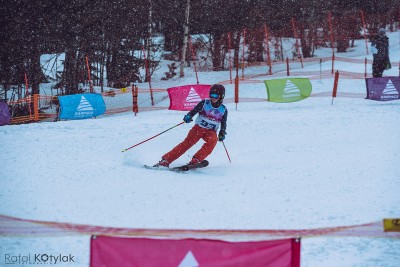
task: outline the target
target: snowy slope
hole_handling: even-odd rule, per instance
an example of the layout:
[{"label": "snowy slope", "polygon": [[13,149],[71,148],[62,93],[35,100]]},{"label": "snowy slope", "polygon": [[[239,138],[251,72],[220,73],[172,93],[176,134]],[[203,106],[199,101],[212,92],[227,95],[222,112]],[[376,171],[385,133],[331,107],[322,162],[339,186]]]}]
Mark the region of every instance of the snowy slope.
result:
[{"label": "snowy slope", "polygon": [[[400,216],[399,174],[400,140],[400,101],[378,102],[365,99],[365,80],[340,79],[338,92],[354,93],[357,97],[337,97],[332,106],[330,97],[314,96],[303,101],[287,104],[264,102],[238,103],[227,103],[229,111],[226,145],[233,163],[228,161],[224,148],[220,143],[209,157],[210,167],[186,173],[177,173],[144,169],[142,165],[156,163],[162,155],[183,139],[193,124],[179,126],[152,140],[124,153],[120,151],[182,122],[185,112],[165,110],[139,113],[136,117],[129,113],[80,121],[65,121],[0,127],[1,149],[0,188],[0,214],[30,219],[133,228],[220,229],[301,229],[359,224]],[[345,267],[366,266],[400,266],[400,240],[355,238],[325,238],[303,238],[302,243],[302,266],[341,266]],[[67,266],[89,266],[89,236],[54,238],[1,238],[0,256],[9,253],[72,253],[77,261]],[[266,98],[266,89],[262,83],[241,83],[240,97]],[[214,83],[229,79],[229,72],[199,73],[201,83]],[[332,92],[333,78],[312,81],[313,93]],[[390,36],[392,61],[400,58],[398,32]],[[335,65],[339,70],[364,72],[364,65],[342,62]],[[196,145],[172,165],[187,163],[201,144]],[[365,57],[365,43],[360,39],[352,56]],[[195,83],[195,74],[189,70],[185,79],[174,81],[181,84]],[[304,72],[319,70],[319,63],[305,66]],[[233,85],[227,84],[227,98],[233,98]],[[385,76],[398,75],[398,69],[392,68]],[[261,73],[254,67],[245,71]],[[329,70],[330,65],[327,61],[322,68]],[[258,79],[274,78],[266,76]],[[0,265],[5,262],[0,258]]]}]

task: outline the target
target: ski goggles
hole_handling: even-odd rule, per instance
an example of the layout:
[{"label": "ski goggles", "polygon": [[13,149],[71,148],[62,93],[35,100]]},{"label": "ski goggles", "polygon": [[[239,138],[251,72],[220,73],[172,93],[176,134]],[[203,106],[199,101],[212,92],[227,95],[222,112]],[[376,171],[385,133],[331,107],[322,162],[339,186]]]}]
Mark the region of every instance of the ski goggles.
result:
[{"label": "ski goggles", "polygon": [[219,95],[218,94],[212,93],[211,95],[210,93],[210,98],[218,99],[219,97]]}]

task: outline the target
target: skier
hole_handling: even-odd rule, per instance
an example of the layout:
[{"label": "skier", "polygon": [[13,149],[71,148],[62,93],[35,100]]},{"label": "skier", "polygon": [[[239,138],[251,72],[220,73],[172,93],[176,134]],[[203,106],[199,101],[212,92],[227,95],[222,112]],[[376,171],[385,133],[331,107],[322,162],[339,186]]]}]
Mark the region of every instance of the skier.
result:
[{"label": "skier", "polygon": [[376,37],[371,40],[372,44],[371,45],[371,50],[373,54],[373,63],[372,67],[373,73],[373,77],[382,77],[383,71],[387,68],[387,64],[390,62],[389,57],[389,39],[385,34],[385,30],[384,28],[380,28]]},{"label": "skier", "polygon": [[[215,84],[211,86],[209,94],[210,99],[205,99],[201,101],[189,112],[184,116],[183,121],[186,123],[190,123],[195,115],[199,113],[195,121],[195,124],[189,132],[186,138],[179,144],[170,151],[162,156],[162,159],[152,167],[169,167],[169,164],[181,156],[202,138],[205,142],[198,152],[196,152],[191,160],[186,166],[193,166],[199,164],[212,152],[218,141],[222,141],[225,139],[226,131],[226,125],[228,112],[226,106],[222,104],[225,94],[225,89],[223,85],[219,84]],[[216,133],[221,125],[218,135]]]}]

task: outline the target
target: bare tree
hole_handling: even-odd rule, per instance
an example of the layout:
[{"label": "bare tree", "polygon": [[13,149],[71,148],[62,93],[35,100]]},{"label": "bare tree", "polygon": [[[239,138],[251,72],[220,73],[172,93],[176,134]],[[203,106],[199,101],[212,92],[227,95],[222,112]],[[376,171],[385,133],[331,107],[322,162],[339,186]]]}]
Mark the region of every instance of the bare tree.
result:
[{"label": "bare tree", "polygon": [[186,5],[185,15],[184,30],[184,36],[183,40],[182,53],[180,65],[180,77],[184,77],[184,68],[186,60],[186,53],[188,40],[189,24],[189,18],[190,4],[190,0],[187,0]]}]

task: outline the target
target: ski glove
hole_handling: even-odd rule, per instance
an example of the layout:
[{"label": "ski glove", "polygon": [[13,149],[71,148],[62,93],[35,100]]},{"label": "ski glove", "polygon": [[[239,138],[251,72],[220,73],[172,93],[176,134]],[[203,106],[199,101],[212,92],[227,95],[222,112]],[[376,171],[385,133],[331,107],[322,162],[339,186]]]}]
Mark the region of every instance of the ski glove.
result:
[{"label": "ski glove", "polygon": [[188,114],[184,116],[183,121],[186,123],[190,123],[192,121],[192,117]]},{"label": "ski glove", "polygon": [[225,138],[226,132],[222,130],[221,130],[218,135],[218,141],[223,141]]}]

